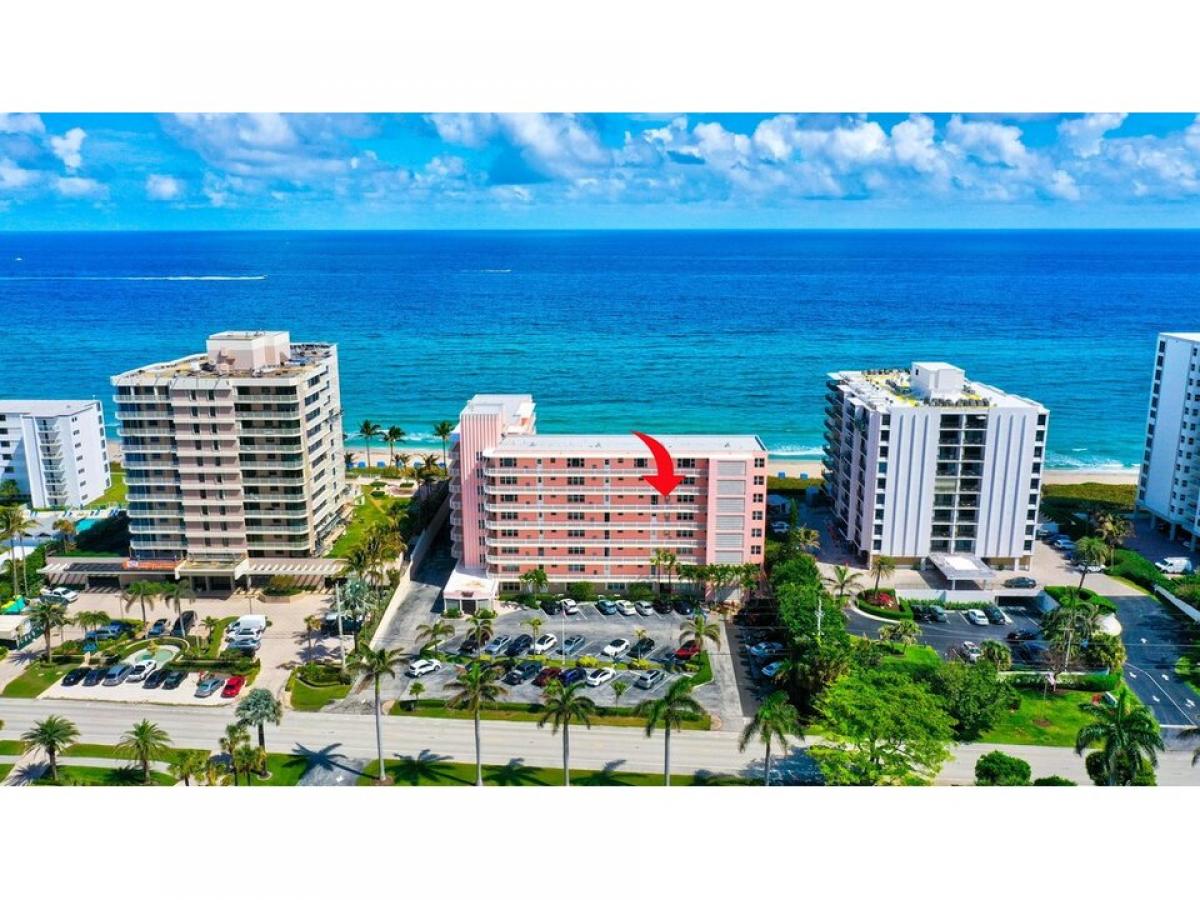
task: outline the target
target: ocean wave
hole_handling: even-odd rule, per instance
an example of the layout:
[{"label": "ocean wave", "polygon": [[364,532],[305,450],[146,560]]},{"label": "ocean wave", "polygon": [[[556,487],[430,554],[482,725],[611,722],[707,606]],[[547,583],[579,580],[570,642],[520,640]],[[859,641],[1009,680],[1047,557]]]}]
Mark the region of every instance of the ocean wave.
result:
[{"label": "ocean wave", "polygon": [[1,281],[41,281],[45,280],[62,281],[216,281],[220,282],[233,281],[263,281],[269,277],[264,274],[256,275],[177,275],[161,276],[157,275],[135,276],[99,276],[77,275],[38,275],[16,276],[0,276]]},{"label": "ocean wave", "polygon": [[1075,469],[1100,470],[1118,472],[1137,471],[1138,466],[1129,464],[1110,458],[1093,455],[1074,455],[1051,452],[1047,452],[1046,457],[1046,464],[1048,468],[1061,469]]},{"label": "ocean wave", "polygon": [[485,268],[481,269],[460,270],[461,274],[510,274],[513,270],[509,268]]},{"label": "ocean wave", "polygon": [[768,451],[771,457],[784,457],[810,459],[819,459],[824,457],[823,447],[818,446],[792,445],[768,446]]}]

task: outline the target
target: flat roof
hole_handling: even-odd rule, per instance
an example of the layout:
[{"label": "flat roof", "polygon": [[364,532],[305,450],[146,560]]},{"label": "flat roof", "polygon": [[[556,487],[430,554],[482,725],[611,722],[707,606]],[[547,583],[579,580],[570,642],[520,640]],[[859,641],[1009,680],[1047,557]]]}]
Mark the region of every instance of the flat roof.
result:
[{"label": "flat roof", "polygon": [[482,571],[463,568],[456,566],[450,575],[443,590],[444,597],[454,600],[488,600],[495,599],[499,592],[499,582]]},{"label": "flat roof", "polygon": [[110,379],[115,384],[136,379],[180,378],[217,379],[293,377],[309,370],[333,355],[336,345],[332,343],[302,342],[293,341],[290,345],[291,356],[281,365],[249,369],[232,369],[222,372],[210,361],[207,352],[189,355],[175,360],[153,363],[117,374]]},{"label": "flat roof", "polygon": [[996,572],[977,556],[970,554],[951,554],[937,552],[929,554],[929,559],[947,580],[954,581],[962,580],[983,581],[990,581],[996,578]]},{"label": "flat roof", "polygon": [[36,416],[52,416],[75,415],[86,412],[93,411],[100,406],[100,400],[17,400],[0,400],[0,413],[18,413]]},{"label": "flat roof", "polygon": [[[923,398],[912,390],[910,369],[888,368],[886,369],[848,370],[829,372],[828,378],[844,386],[848,394],[875,409],[880,410],[897,407],[932,407],[983,411],[992,407],[1045,409],[1040,403],[980,382],[965,379],[961,394],[953,400]],[[936,371],[959,368],[949,364],[920,362],[913,364]]]},{"label": "flat roof", "polygon": [[[505,435],[496,447],[484,455],[491,457],[512,453],[534,453],[538,452],[585,456],[601,454],[642,457],[651,455],[647,445],[634,435],[592,434]],[[766,448],[758,437],[753,435],[667,435],[657,434],[652,436],[663,444],[672,455],[691,454],[711,456],[762,453]]]}]

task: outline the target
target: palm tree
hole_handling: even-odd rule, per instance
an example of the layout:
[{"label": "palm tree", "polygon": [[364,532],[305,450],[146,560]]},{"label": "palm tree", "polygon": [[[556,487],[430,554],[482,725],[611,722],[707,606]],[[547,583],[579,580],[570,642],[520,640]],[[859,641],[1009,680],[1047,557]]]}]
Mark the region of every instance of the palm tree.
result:
[{"label": "palm tree", "polygon": [[74,521],[68,518],[62,518],[55,521],[52,526],[54,531],[58,533],[65,549],[68,550],[72,549],[73,540],[77,532],[77,527]]},{"label": "palm tree", "polygon": [[1082,591],[1089,567],[1101,565],[1107,561],[1109,554],[1109,548],[1102,539],[1095,537],[1084,537],[1079,540],[1076,546],[1075,557],[1080,569],[1080,582],[1077,590]]},{"label": "palm tree", "polygon": [[692,686],[690,679],[682,678],[674,681],[663,696],[657,699],[647,699],[638,704],[634,711],[636,715],[646,719],[645,733],[649,738],[658,727],[663,727],[665,736],[664,753],[664,786],[670,786],[671,765],[670,760],[670,740],[671,730],[681,730],[683,722],[699,716],[703,714],[703,707],[691,696]]},{"label": "palm tree", "polygon": [[[35,521],[26,515],[24,506],[15,505],[0,507],[0,537],[8,537],[10,544],[10,564],[13,582],[13,593],[15,597],[22,593],[18,580],[17,556],[15,547],[18,537],[22,537],[35,526]],[[22,556],[20,568],[25,577],[25,593],[28,593],[28,583],[24,557]]]},{"label": "palm tree", "polygon": [[168,772],[175,780],[183,782],[185,786],[191,786],[191,781],[194,777],[198,779],[205,774],[209,760],[209,754],[205,751],[189,751],[179,755],[170,765]]},{"label": "palm tree", "polygon": [[314,634],[320,631],[323,620],[321,616],[315,614],[306,617],[304,621],[308,653],[307,655],[310,660],[314,658],[313,647]]},{"label": "palm tree", "polygon": [[42,629],[46,647],[46,658],[48,663],[51,659],[51,642],[53,629],[63,627],[70,621],[64,609],[60,604],[47,601],[39,601],[27,612],[27,618],[34,627]]},{"label": "palm tree", "polygon": [[83,630],[85,635],[89,631],[95,630],[109,624],[111,620],[109,616],[106,612],[94,610],[83,610],[74,616],[74,624]]},{"label": "palm tree", "polygon": [[998,671],[1006,671],[1012,666],[1012,652],[1006,644],[997,640],[986,640],[981,645],[981,658],[995,666]]},{"label": "palm tree", "polygon": [[247,741],[235,748],[232,762],[235,770],[245,773],[247,786],[251,783],[251,777],[253,772],[264,773],[267,768],[267,756],[265,751]]},{"label": "palm tree", "polygon": [[388,443],[389,449],[389,459],[394,465],[396,461],[395,448],[395,444],[403,441],[406,437],[406,433],[402,428],[393,425],[387,428],[382,435],[383,440]]},{"label": "palm tree", "polygon": [[1109,549],[1109,558],[1111,561],[1113,551],[1133,534],[1133,527],[1129,519],[1124,516],[1111,513],[1101,513],[1094,518],[1094,529],[1097,537],[1101,539]]},{"label": "palm tree", "polygon": [[127,612],[136,602],[140,604],[143,624],[148,622],[148,609],[152,609],[159,598],[162,587],[159,583],[144,581],[137,581],[126,587],[123,593],[124,606]]},{"label": "palm tree", "polygon": [[415,709],[421,695],[425,693],[425,688],[422,682],[418,680],[414,680],[409,686],[408,693],[412,700],[410,708]]},{"label": "palm tree", "polygon": [[789,737],[801,736],[801,727],[797,710],[789,701],[785,691],[775,691],[764,700],[749,723],[745,727],[739,740],[739,751],[744,751],[749,742],[757,735],[761,740],[765,748],[764,773],[764,786],[769,786],[771,770],[771,755],[773,742],[778,742],[782,749],[786,749]]},{"label": "palm tree", "polygon": [[820,548],[820,534],[817,530],[806,527],[794,527],[788,532],[787,541],[788,550],[810,553]]},{"label": "palm tree", "polygon": [[483,786],[481,752],[480,719],[481,709],[487,704],[495,702],[508,693],[507,689],[498,683],[499,673],[495,667],[473,663],[459,671],[459,675],[449,686],[457,691],[447,701],[447,708],[468,710],[473,712],[477,769],[477,786]]},{"label": "palm tree", "polygon": [[438,457],[436,453],[431,454],[426,454],[422,455],[421,480],[427,484],[432,481],[434,477],[434,472],[438,466]]},{"label": "palm tree", "polygon": [[441,619],[418,626],[415,635],[422,653],[428,648],[434,648],[455,635],[455,626]]},{"label": "palm tree", "polygon": [[621,699],[631,686],[629,682],[617,678],[615,678],[609,683],[614,697],[614,707],[619,707]]},{"label": "palm tree", "polygon": [[880,555],[873,558],[870,565],[870,574],[875,578],[873,593],[878,594],[880,582],[883,577],[890,577],[895,573],[896,567],[895,561],[891,557],[884,555]]},{"label": "palm tree", "polygon": [[361,648],[352,658],[350,664],[350,671],[352,675],[371,678],[373,682],[375,724],[379,770],[378,782],[382,784],[386,779],[383,749],[381,720],[382,710],[380,686],[382,678],[386,676],[394,678],[401,663],[402,653],[397,649],[380,648],[373,651],[369,646]]},{"label": "palm tree", "polygon": [[434,435],[441,439],[443,447],[443,453],[442,458],[444,467],[448,473],[448,441],[454,430],[454,424],[448,421],[441,421],[435,425],[433,431]]},{"label": "palm tree", "polygon": [[280,701],[266,688],[254,688],[237,704],[236,713],[238,722],[248,727],[253,726],[257,728],[258,746],[265,751],[265,740],[264,725],[268,723],[278,726],[282,721],[283,707]]},{"label": "palm tree", "polygon": [[207,616],[201,623],[206,630],[206,634],[210,640],[220,625],[220,620],[213,616]]},{"label": "palm tree", "polygon": [[570,757],[569,728],[572,722],[581,723],[590,730],[591,724],[591,717],[596,711],[596,705],[590,698],[581,694],[584,684],[578,681],[566,686],[556,679],[549,683],[543,693],[543,712],[538,722],[538,728],[544,727],[549,721],[553,726],[553,733],[557,734],[560,727],[562,728],[564,786],[570,786]]},{"label": "palm tree", "polygon": [[165,600],[169,607],[173,607],[177,618],[181,620],[182,616],[182,603],[185,598],[194,601],[194,595],[189,582],[181,580],[170,580],[159,585],[161,597]]},{"label": "palm tree", "polygon": [[879,631],[879,638],[886,642],[904,645],[915,644],[921,633],[921,627],[913,620],[897,620],[883,625]]},{"label": "palm tree", "polygon": [[700,610],[689,620],[681,626],[681,642],[695,641],[702,651],[706,649],[706,643],[711,643],[719,648],[721,643],[720,625],[716,622],[708,622],[706,614]]},{"label": "palm tree", "polygon": [[466,620],[468,634],[473,638],[479,648],[491,640],[494,633],[494,626],[493,617],[482,611],[469,615]]},{"label": "palm tree", "polygon": [[541,632],[542,627],[545,623],[540,617],[532,617],[523,623],[529,627],[533,639],[536,641]]},{"label": "palm tree", "polygon": [[363,438],[366,444],[367,467],[371,469],[370,441],[374,438],[381,436],[382,431],[379,425],[369,420],[364,420],[360,426],[358,435]]},{"label": "palm tree", "polygon": [[1076,754],[1082,755],[1085,750],[1098,743],[1106,780],[1109,785],[1130,784],[1141,771],[1144,765],[1157,766],[1157,751],[1163,750],[1164,746],[1157,723],[1147,709],[1140,704],[1130,703],[1128,690],[1122,689],[1114,706],[1102,705],[1088,707],[1088,711],[1096,720],[1080,728],[1075,741]]},{"label": "palm tree", "polygon": [[1044,617],[1042,624],[1042,632],[1052,645],[1062,649],[1062,672],[1068,668],[1072,649],[1080,642],[1089,639],[1096,627],[1100,612],[1094,604],[1078,599],[1073,599],[1062,604]]},{"label": "palm tree", "polygon": [[51,715],[40,722],[35,722],[34,726],[22,735],[23,740],[31,743],[45,752],[48,757],[52,781],[58,782],[57,756],[74,743],[79,736],[79,732],[74,723],[62,716]]},{"label": "palm tree", "polygon": [[143,783],[149,783],[150,761],[162,758],[170,748],[170,739],[166,731],[156,724],[144,719],[122,735],[122,739],[116,746],[117,755],[137,762],[141,769]]},{"label": "palm tree", "polygon": [[219,746],[222,753],[228,760],[228,765],[233,777],[234,786],[238,785],[239,766],[238,761],[239,754],[250,742],[250,737],[245,726],[237,722],[226,725],[225,734],[219,741]]},{"label": "palm tree", "polygon": [[833,574],[824,579],[825,583],[832,591],[840,606],[845,606],[847,596],[860,584],[861,576],[857,573],[852,573],[848,567],[836,564],[833,568]]}]

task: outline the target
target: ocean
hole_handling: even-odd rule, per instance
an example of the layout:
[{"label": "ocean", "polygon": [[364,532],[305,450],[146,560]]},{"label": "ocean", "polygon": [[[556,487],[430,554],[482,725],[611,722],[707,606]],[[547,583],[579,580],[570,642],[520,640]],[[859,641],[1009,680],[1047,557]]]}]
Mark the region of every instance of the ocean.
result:
[{"label": "ocean", "polygon": [[434,447],[433,423],[454,418],[475,392],[530,392],[536,397],[541,431],[754,432],[780,457],[819,459],[825,373],[836,369],[905,366],[912,360],[945,360],[966,368],[968,377],[1039,400],[1051,410],[1048,462],[1060,468],[1116,467],[1140,461],[1156,332],[1200,329],[1200,232],[1037,231],[477,232],[0,233],[0,328],[7,351],[0,367],[0,397],[100,398],[111,408],[110,374],[200,351],[208,333],[229,329],[286,329],[297,339],[338,342],[348,431],[365,419],[406,429],[410,446]]}]

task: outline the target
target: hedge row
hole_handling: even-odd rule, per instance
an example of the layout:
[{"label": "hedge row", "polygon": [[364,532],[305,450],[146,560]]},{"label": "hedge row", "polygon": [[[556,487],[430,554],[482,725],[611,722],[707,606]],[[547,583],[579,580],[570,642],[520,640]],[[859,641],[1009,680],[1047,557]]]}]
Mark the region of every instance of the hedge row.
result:
[{"label": "hedge row", "polygon": [[[877,594],[873,589],[861,591],[856,595],[857,605],[863,611],[869,614],[893,620],[913,620],[913,612],[907,600],[897,599],[897,608],[882,607],[871,602],[867,599]],[[878,590],[878,595],[886,595],[896,599],[895,591],[891,587]]]},{"label": "hedge row", "polygon": [[1152,593],[1156,586],[1161,586],[1170,590],[1171,580],[1157,569],[1151,561],[1136,551],[1121,549],[1116,549],[1113,554],[1113,563],[1106,569],[1107,574],[1124,578]]}]

